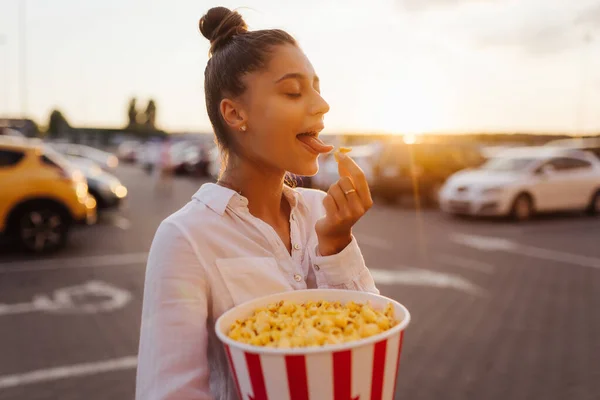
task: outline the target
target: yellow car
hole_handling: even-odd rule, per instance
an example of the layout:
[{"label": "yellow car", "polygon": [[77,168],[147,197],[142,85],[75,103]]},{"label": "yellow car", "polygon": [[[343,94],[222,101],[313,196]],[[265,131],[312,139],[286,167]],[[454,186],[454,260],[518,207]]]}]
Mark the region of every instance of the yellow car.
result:
[{"label": "yellow car", "polygon": [[24,249],[34,252],[46,252],[58,249],[66,243],[69,230],[74,223],[92,224],[96,222],[96,201],[88,192],[87,183],[82,173],[74,168],[61,156],[38,141],[26,139],[0,136],[0,232],[8,235],[9,239],[16,239]]}]

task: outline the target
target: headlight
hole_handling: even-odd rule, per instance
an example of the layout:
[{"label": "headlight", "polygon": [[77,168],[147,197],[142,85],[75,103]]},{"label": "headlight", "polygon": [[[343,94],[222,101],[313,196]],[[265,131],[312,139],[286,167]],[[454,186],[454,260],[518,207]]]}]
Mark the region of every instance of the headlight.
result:
[{"label": "headlight", "polygon": [[78,182],[76,185],[75,190],[76,188],[76,194],[79,199],[84,199],[88,194],[88,187],[87,183],[83,182]]},{"label": "headlight", "polygon": [[107,165],[111,168],[116,168],[118,165],[118,158],[114,156],[110,156],[107,161]]},{"label": "headlight", "polygon": [[125,197],[126,197],[128,192],[126,187],[119,183],[115,182],[111,183],[110,188],[112,192],[117,198],[121,199]]}]

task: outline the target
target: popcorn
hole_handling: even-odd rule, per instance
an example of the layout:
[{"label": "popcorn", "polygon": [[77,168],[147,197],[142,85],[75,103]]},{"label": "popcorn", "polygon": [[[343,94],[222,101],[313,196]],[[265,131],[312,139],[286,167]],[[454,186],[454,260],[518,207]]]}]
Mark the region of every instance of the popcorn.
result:
[{"label": "popcorn", "polygon": [[337,163],[338,162],[339,164],[339,154],[341,153],[345,153],[343,154],[349,153],[352,149],[353,148],[344,147],[340,147],[339,149],[334,152],[334,157]]},{"label": "popcorn", "polygon": [[383,311],[376,310],[369,304],[358,304],[351,301],[344,305],[339,302],[317,301],[308,301],[300,304],[283,300],[255,310],[252,316],[242,321],[238,320],[231,325],[228,335],[233,340],[252,345],[279,348],[294,348],[320,346],[345,343],[376,335],[390,329],[399,323],[394,317],[394,308],[389,302]]}]

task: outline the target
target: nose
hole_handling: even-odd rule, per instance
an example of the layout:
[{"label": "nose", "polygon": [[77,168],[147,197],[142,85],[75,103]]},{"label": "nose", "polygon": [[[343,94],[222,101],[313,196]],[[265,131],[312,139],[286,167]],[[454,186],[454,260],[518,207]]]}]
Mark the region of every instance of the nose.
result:
[{"label": "nose", "polygon": [[328,112],[330,108],[329,104],[325,101],[321,95],[321,94],[316,91],[315,90],[315,94],[313,103],[311,109],[311,114],[314,115],[320,115],[322,116]]}]

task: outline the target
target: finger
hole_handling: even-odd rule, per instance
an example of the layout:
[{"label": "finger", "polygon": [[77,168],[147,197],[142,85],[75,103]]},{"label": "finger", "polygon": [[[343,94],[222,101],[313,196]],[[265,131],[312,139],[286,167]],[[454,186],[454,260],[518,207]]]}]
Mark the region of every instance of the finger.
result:
[{"label": "finger", "polygon": [[372,201],[370,190],[364,173],[362,170],[351,157],[341,152],[338,156],[339,161],[338,168],[340,176],[347,176],[351,178],[355,188],[357,191],[363,205],[367,209],[371,207],[373,202]]},{"label": "finger", "polygon": [[338,209],[335,201],[331,195],[327,194],[324,198],[323,201],[323,205],[325,209],[326,214],[329,215],[337,215]]},{"label": "finger", "polygon": [[363,205],[359,196],[350,177],[344,176],[339,179],[338,183],[347,199],[350,208],[354,215],[361,216],[365,212]]},{"label": "finger", "polygon": [[344,193],[342,189],[337,182],[331,186],[328,193],[335,201],[337,208],[337,214],[340,218],[345,219],[350,218],[351,216],[349,207],[348,202]]}]

